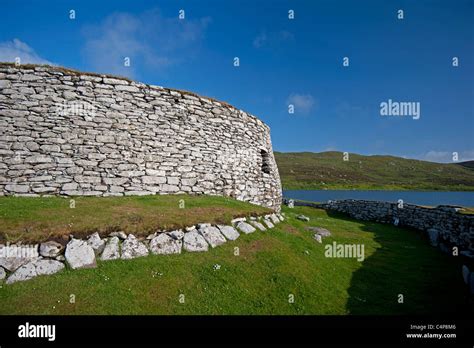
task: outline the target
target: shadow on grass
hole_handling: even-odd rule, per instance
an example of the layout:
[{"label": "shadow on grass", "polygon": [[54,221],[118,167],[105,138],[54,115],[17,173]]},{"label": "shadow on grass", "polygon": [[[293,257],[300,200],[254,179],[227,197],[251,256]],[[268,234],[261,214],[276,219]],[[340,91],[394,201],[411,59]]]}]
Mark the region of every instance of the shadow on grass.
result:
[{"label": "shadow on grass", "polygon": [[329,217],[360,223],[362,231],[373,234],[373,240],[380,246],[369,255],[365,249],[365,257],[360,268],[353,273],[350,286],[348,290],[349,298],[345,307],[349,313],[362,315],[367,314],[429,314],[433,315],[442,314],[455,314],[468,313],[473,310],[469,303],[469,296],[463,282],[461,274],[461,265],[459,259],[450,256],[431,246],[421,231],[413,230],[366,221],[356,220],[340,213],[327,211]]}]

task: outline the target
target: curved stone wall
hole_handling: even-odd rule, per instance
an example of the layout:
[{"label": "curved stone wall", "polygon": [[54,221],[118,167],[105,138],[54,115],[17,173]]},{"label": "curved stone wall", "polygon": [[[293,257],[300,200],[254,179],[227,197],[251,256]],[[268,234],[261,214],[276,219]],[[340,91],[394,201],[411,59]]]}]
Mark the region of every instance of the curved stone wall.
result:
[{"label": "curved stone wall", "polygon": [[402,204],[389,202],[346,199],[348,200],[333,200],[326,203],[316,203],[295,201],[293,205],[304,206],[310,206],[340,212],[359,220],[374,221],[382,223],[393,224],[402,227],[406,227],[424,231],[434,246],[438,246],[441,250],[451,253],[452,247],[456,246],[459,250],[459,254],[474,258],[474,215],[461,213],[458,207],[449,206],[425,207],[406,203]]},{"label": "curved stone wall", "polygon": [[3,63],[0,67],[0,195],[84,195],[103,196],[183,193],[224,195],[279,210],[281,202],[281,184],[271,144],[269,127],[255,117],[224,103],[185,92],[133,82],[123,78],[84,73],[57,67],[39,66],[17,66]]}]

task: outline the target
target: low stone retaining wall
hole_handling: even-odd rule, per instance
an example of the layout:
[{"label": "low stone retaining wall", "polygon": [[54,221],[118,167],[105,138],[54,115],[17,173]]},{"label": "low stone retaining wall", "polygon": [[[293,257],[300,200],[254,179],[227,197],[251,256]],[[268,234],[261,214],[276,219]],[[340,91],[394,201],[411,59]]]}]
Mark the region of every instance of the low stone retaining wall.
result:
[{"label": "low stone retaining wall", "polygon": [[285,200],[285,205],[306,206],[344,213],[351,217],[359,220],[372,221],[420,230],[427,235],[431,244],[447,254],[460,257],[462,265],[462,276],[469,289],[470,294],[474,296],[474,215],[460,213],[463,207],[441,205],[433,208],[419,206],[411,204],[361,200],[336,200],[325,203],[319,203]]},{"label": "low stone retaining wall", "polygon": [[355,219],[392,224],[402,227],[412,228],[426,232],[431,242],[435,246],[439,246],[442,250],[451,252],[453,246],[457,246],[460,254],[469,255],[474,256],[474,215],[460,213],[461,207],[451,206],[440,206],[432,208],[419,206],[411,204],[361,200],[336,200],[325,203],[317,203],[294,201],[294,205],[303,206],[307,206],[340,212],[346,214]]},{"label": "low stone retaining wall", "polygon": [[285,220],[281,214],[271,214],[259,217],[239,218],[232,220],[230,225],[212,225],[208,223],[204,223],[188,227],[184,230],[167,231],[159,231],[146,237],[136,237],[132,234],[127,235],[123,232],[113,232],[106,238],[101,238],[98,233],[94,233],[85,240],[76,239],[71,236],[70,240],[66,246],[54,241],[49,241],[39,244],[29,246],[25,245],[0,245],[0,282],[6,279],[6,284],[9,284],[30,279],[40,275],[47,275],[56,273],[62,270],[67,266],[72,269],[89,268],[97,268],[97,258],[103,261],[118,259],[131,259],[146,256],[150,254],[162,255],[173,254],[180,254],[183,249],[188,252],[201,252],[208,251],[209,247],[214,248],[228,241],[232,241],[238,238],[241,233],[249,234],[258,230],[263,231],[273,228],[275,224]]}]

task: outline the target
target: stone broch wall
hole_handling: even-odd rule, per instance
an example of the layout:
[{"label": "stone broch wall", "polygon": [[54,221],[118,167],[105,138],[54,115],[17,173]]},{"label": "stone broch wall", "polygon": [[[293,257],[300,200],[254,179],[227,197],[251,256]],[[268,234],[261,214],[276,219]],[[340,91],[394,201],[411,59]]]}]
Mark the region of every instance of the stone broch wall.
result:
[{"label": "stone broch wall", "polygon": [[11,64],[0,64],[0,195],[79,195],[108,196],[185,193],[224,195],[279,210],[281,199],[281,184],[271,144],[269,127],[255,117],[230,105],[189,93],[134,82],[121,78],[83,73],[64,69],[42,66],[15,66]]}]

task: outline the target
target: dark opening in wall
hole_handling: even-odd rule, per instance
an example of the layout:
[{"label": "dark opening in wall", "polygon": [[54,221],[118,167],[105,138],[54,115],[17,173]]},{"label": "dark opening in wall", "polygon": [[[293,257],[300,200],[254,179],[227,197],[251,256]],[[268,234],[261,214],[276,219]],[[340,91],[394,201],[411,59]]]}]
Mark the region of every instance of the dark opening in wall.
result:
[{"label": "dark opening in wall", "polygon": [[262,171],[265,173],[270,174],[270,160],[268,152],[264,150],[261,150],[262,164]]}]

